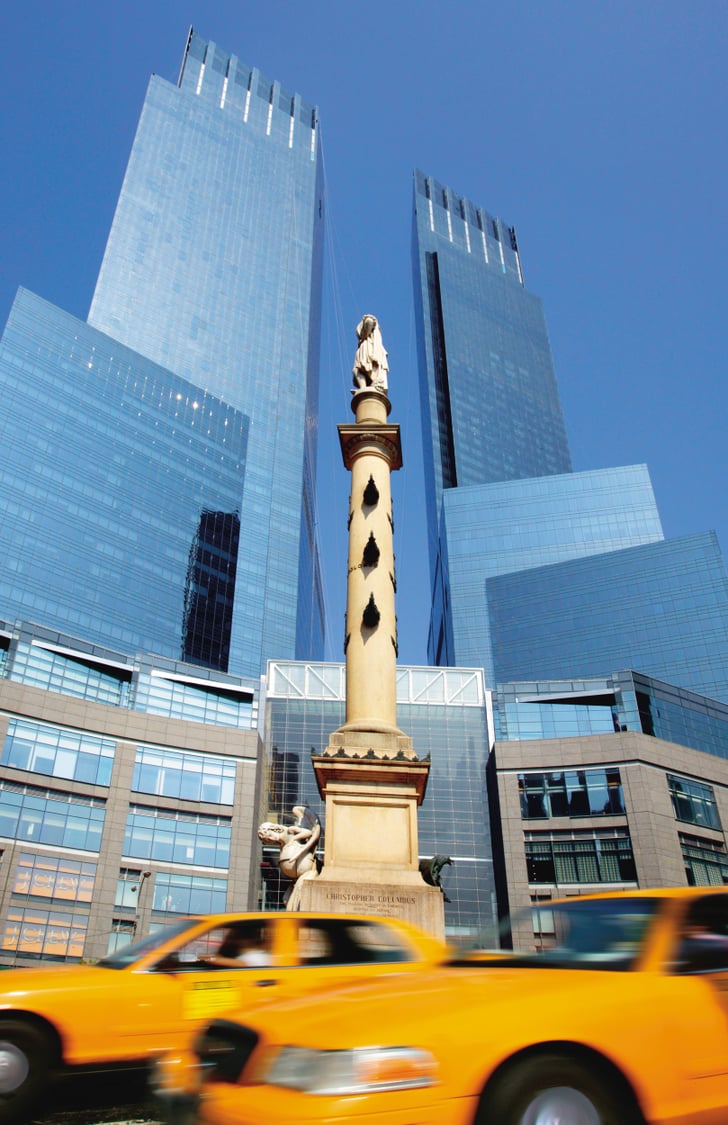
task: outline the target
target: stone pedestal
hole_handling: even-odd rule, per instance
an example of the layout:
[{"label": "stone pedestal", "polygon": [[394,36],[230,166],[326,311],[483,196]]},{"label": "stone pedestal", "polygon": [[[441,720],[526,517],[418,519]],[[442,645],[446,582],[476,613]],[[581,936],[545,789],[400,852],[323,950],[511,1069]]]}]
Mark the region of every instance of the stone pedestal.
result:
[{"label": "stone pedestal", "polygon": [[431,763],[417,759],[408,736],[341,729],[333,733],[325,754],[311,756],[319,790],[326,803],[326,836],[324,868],[318,877],[301,885],[300,909],[340,912],[355,911],[405,919],[434,935],[444,939],[444,899],[439,889],[425,884],[419,869],[417,810],[423,799]]}]

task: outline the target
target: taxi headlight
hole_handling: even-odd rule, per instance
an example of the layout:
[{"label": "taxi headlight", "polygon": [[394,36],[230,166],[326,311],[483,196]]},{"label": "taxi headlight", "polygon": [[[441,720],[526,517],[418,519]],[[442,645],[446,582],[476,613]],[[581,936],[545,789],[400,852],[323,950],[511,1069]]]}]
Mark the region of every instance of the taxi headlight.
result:
[{"label": "taxi headlight", "polygon": [[289,1046],[281,1049],[262,1077],[267,1084],[286,1087],[310,1094],[327,1095],[347,1095],[361,1093],[393,1091],[431,1086],[437,1081],[437,1062],[430,1053],[421,1049],[405,1047],[374,1047],[349,1050],[316,1050]]}]

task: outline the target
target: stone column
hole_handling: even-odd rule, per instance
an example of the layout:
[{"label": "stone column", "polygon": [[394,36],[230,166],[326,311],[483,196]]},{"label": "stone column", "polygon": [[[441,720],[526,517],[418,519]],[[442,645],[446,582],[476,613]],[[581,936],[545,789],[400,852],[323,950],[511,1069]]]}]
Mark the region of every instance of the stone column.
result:
[{"label": "stone column", "polygon": [[397,650],[391,473],[402,466],[399,426],[387,423],[391,407],[386,393],[373,387],[363,387],[352,396],[355,424],[338,426],[344,465],[352,473],[350,504],[346,631],[346,722],[332,734],[324,754],[311,756],[319,790],[326,803],[324,867],[319,876],[301,885],[300,909],[367,913],[405,918],[437,936],[444,937],[444,903],[440,889],[425,884],[419,871],[417,809],[424,798],[430,763],[417,757],[410,738],[398,728],[396,717],[396,666]]},{"label": "stone column", "polygon": [[357,424],[338,426],[344,464],[352,473],[349,518],[349,539],[345,651],[346,659],[346,723],[342,729],[399,733],[396,724],[396,660],[397,652],[391,472],[402,466],[399,426],[386,424],[391,407],[386,395],[373,390],[361,390],[351,400]]}]

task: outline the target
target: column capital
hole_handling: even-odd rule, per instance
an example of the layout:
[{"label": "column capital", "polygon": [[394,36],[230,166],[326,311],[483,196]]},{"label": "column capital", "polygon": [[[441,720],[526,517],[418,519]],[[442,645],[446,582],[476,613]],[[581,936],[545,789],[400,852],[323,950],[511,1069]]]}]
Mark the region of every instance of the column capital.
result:
[{"label": "column capital", "polygon": [[369,424],[357,423],[337,425],[345,468],[351,470],[354,461],[363,454],[378,456],[386,460],[391,471],[400,469],[403,465],[399,424]]}]

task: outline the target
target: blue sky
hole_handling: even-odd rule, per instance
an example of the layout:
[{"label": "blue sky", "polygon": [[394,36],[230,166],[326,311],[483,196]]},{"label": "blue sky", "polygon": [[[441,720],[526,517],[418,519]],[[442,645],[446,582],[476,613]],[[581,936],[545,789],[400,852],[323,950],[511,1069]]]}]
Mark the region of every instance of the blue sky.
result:
[{"label": "blue sky", "polygon": [[728,551],[726,406],[726,53],[728,5],[724,0],[607,0],[512,0],[508,3],[315,0],[306,3],[140,0],[10,0],[3,17],[5,46],[0,78],[0,320],[3,324],[19,284],[85,319],[150,72],[176,81],[189,26],[320,107],[327,185],[329,229],[322,371],[319,516],[330,627],[329,659],[342,659],[348,476],[342,467],[335,425],[351,419],[349,387],[357,321],[365,311],[378,315],[390,358],[391,420],[401,423],[405,465],[394,481],[401,663],[426,663],[428,592],[410,263],[412,172],[415,165],[517,228],[527,286],[544,301],[575,470],[647,462],[667,537],[713,529]]}]

